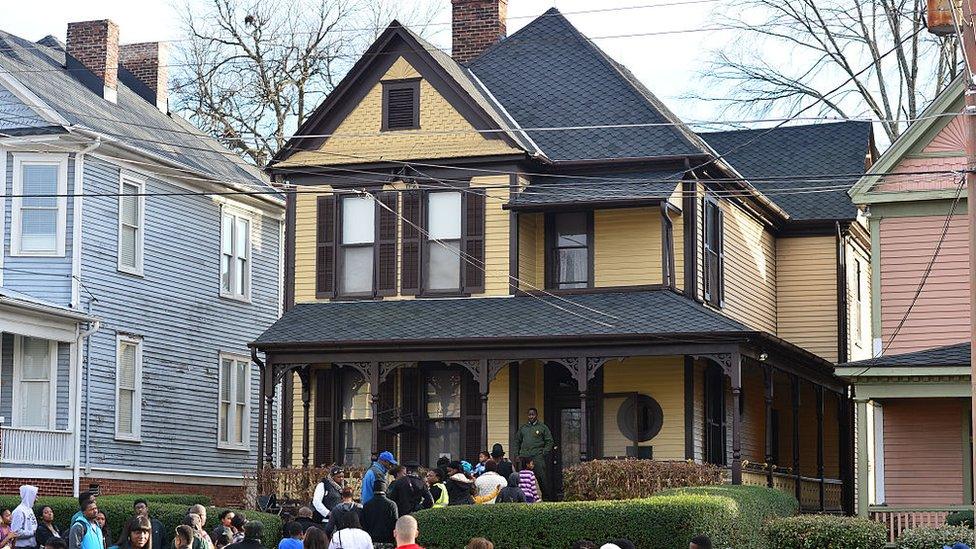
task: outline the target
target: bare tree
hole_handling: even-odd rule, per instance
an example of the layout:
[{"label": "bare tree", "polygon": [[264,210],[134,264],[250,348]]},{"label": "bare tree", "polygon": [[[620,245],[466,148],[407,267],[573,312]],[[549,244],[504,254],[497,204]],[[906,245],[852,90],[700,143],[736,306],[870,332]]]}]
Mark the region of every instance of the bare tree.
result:
[{"label": "bare tree", "polygon": [[721,101],[726,108],[753,115],[765,115],[772,111],[795,112],[801,108],[817,108],[821,115],[844,117],[871,116],[879,121],[888,139],[892,141],[959,72],[958,48],[954,39],[936,37],[925,31],[925,0],[737,0],[721,16],[720,25],[745,37],[730,48],[711,52],[712,60],[703,74],[715,84],[719,93],[697,94],[695,98]]},{"label": "bare tree", "polygon": [[175,109],[200,128],[257,165],[262,167],[333,88],[368,44],[363,36],[376,36],[390,21],[381,22],[380,17],[399,15],[407,21],[417,21],[425,27],[437,16],[435,11],[414,10],[402,15],[393,7],[384,8],[382,0],[185,0],[181,13],[184,36],[177,44],[177,70],[174,79]]}]

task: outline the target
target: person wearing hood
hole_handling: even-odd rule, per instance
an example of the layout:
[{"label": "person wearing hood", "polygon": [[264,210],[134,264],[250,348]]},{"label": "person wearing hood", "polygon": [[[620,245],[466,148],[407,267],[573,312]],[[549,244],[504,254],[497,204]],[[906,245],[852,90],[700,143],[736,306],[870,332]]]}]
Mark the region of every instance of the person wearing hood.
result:
[{"label": "person wearing hood", "polygon": [[519,486],[520,480],[520,475],[516,472],[512,472],[507,479],[507,486],[501,490],[495,503],[526,503],[526,497]]},{"label": "person wearing hood", "polygon": [[321,482],[315,488],[312,500],[312,505],[315,511],[312,518],[319,523],[328,522],[331,509],[340,503],[342,489],[345,484],[345,471],[340,467],[334,466],[330,469],[329,476],[323,478]]},{"label": "person wearing hood", "polygon": [[13,542],[12,545],[13,549],[26,548],[32,548],[36,547],[36,541],[35,536],[37,528],[37,520],[33,510],[33,506],[37,496],[38,488],[31,485],[22,485],[20,489],[21,502],[19,506],[14,509],[11,518],[11,534]]},{"label": "person wearing hood", "polygon": [[448,494],[448,506],[471,504],[475,503],[473,496],[476,492],[473,480],[464,473],[462,464],[458,462],[452,462],[447,471],[451,474],[446,483],[447,492]]}]

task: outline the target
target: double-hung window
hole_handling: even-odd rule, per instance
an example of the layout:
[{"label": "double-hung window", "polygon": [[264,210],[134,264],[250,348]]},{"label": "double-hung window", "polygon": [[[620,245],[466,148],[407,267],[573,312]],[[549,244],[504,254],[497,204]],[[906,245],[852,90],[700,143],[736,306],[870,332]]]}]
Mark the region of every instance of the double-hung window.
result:
[{"label": "double-hung window", "polygon": [[15,336],[14,342],[13,395],[13,426],[18,427],[29,427],[47,429],[55,429],[57,366],[57,341],[25,336]]},{"label": "double-hung window", "polygon": [[142,342],[140,338],[122,335],[117,335],[117,342],[115,438],[123,440],[139,440],[141,435],[141,396],[142,374]]},{"label": "double-hung window", "polygon": [[14,154],[13,174],[11,254],[15,256],[64,256],[67,215],[67,155],[31,154]]},{"label": "double-hung window", "polygon": [[250,359],[243,356],[221,354],[219,372],[218,447],[232,449],[248,449],[250,433]]},{"label": "double-hung window", "polygon": [[250,220],[242,215],[224,210],[222,214],[221,227],[221,296],[245,300],[249,300],[250,296],[251,263]]},{"label": "double-hung window", "polygon": [[433,292],[456,292],[460,290],[461,282],[462,201],[460,192],[432,192],[427,194],[427,232],[426,277],[426,290]]},{"label": "double-hung window", "polygon": [[548,218],[548,244],[547,265],[548,287],[556,289],[572,289],[593,287],[591,254],[592,229],[592,212],[573,212],[552,214]]},{"label": "double-hung window", "polygon": [[120,189],[118,219],[118,271],[141,275],[143,270],[144,218],[144,198],[145,182],[128,176],[123,176],[120,181]]},{"label": "double-hung window", "polygon": [[704,203],[703,227],[704,231],[703,240],[703,268],[704,300],[715,307],[721,307],[724,302],[724,214],[718,202],[714,198],[706,196]]},{"label": "double-hung window", "polygon": [[353,295],[373,295],[375,225],[375,201],[369,197],[350,196],[341,198],[341,224],[339,293],[346,296]]},{"label": "double-hung window", "polygon": [[359,372],[348,370],[341,373],[339,390],[341,413],[339,425],[341,445],[344,450],[342,461],[343,465],[369,466],[372,440],[372,410],[370,400],[370,385]]},{"label": "double-hung window", "polygon": [[461,448],[460,435],[461,411],[461,373],[456,370],[432,370],[427,373],[425,389],[428,442],[427,463],[436,463],[440,457],[445,456],[451,459],[459,459],[459,452]]},{"label": "double-hung window", "polygon": [[854,259],[853,264],[853,287],[851,293],[853,297],[852,310],[852,318],[851,323],[853,327],[853,339],[856,346],[861,346],[863,316],[862,313],[862,278],[861,263],[858,259]]}]

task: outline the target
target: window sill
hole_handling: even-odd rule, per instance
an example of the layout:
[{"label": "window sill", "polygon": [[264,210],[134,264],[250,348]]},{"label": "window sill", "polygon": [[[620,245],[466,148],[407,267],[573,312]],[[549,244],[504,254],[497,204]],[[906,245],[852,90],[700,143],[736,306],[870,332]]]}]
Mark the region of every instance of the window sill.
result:
[{"label": "window sill", "polygon": [[249,445],[241,445],[226,443],[217,443],[217,450],[222,450],[238,452],[249,452],[250,450]]},{"label": "window sill", "polygon": [[144,278],[144,274],[142,268],[132,268],[120,265],[118,265],[117,270],[118,272],[130,275],[139,277]]},{"label": "window sill", "polygon": [[142,443],[141,435],[131,435],[119,434],[117,433],[114,438],[117,441],[123,442]]},{"label": "window sill", "polygon": [[244,303],[251,303],[251,299],[249,295],[245,295],[233,294],[224,292],[220,292],[219,296],[220,298],[239,302]]},{"label": "window sill", "polygon": [[17,251],[12,251],[10,254],[11,257],[31,257],[54,258],[62,258],[66,257],[66,253],[63,251],[54,250],[56,251],[27,251],[19,250]]}]

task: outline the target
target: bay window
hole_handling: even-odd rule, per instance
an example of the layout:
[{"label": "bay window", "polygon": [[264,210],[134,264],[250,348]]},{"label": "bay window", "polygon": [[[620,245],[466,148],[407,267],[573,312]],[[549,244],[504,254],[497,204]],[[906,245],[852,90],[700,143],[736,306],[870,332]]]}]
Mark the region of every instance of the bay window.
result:
[{"label": "bay window", "polygon": [[433,292],[456,292],[460,290],[461,280],[461,248],[462,228],[461,217],[462,201],[460,192],[432,192],[427,195],[427,232],[426,289]]},{"label": "bay window", "polygon": [[592,212],[573,212],[567,213],[550,214],[547,219],[547,242],[548,246],[547,261],[547,287],[557,289],[571,289],[592,287]]},{"label": "bay window", "polygon": [[339,291],[340,295],[371,295],[373,291],[374,259],[375,223],[375,204],[371,197],[342,197],[341,204],[340,266]]},{"label": "bay window", "polygon": [[67,155],[14,154],[13,180],[11,254],[17,256],[64,256],[67,213]]},{"label": "bay window", "polygon": [[370,383],[357,371],[344,371],[340,377],[340,385],[339,389],[340,405],[339,437],[344,451],[342,457],[342,465],[350,465],[369,466],[370,462],[372,441],[372,411],[370,399]]},{"label": "bay window", "polygon": [[425,394],[428,440],[427,464],[435,464],[440,457],[445,456],[453,460],[460,459],[461,379],[461,373],[456,370],[431,370],[426,374]]}]

